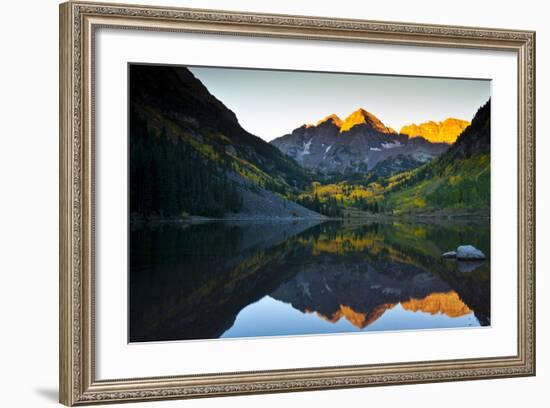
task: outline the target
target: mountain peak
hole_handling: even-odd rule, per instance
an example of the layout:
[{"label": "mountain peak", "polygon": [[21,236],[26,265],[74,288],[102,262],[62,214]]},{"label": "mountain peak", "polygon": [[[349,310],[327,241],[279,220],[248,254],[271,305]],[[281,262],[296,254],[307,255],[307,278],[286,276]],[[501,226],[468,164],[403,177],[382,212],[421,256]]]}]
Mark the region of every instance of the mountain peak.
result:
[{"label": "mountain peak", "polygon": [[336,114],[331,114],[318,121],[316,125],[318,126],[324,123],[329,122],[337,126],[337,127],[341,127],[341,126],[343,122]]},{"label": "mountain peak", "polygon": [[358,108],[358,109],[351,113],[343,122],[340,127],[340,132],[345,132],[351,129],[357,125],[365,124],[381,133],[395,133],[393,130],[387,127],[374,115],[362,108]]},{"label": "mountain peak", "polygon": [[439,122],[430,121],[419,124],[413,124],[402,127],[399,133],[407,135],[410,137],[415,137],[420,136],[433,143],[446,143],[451,144],[455,142],[458,137],[470,123],[470,122],[454,118],[448,118]]}]

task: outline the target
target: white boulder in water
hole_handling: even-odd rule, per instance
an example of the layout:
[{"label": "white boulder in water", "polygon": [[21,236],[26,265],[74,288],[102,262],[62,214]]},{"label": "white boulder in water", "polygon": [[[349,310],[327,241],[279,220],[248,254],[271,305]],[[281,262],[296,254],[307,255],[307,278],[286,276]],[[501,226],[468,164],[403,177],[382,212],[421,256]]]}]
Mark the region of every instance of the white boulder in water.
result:
[{"label": "white boulder in water", "polygon": [[457,256],[457,255],[456,251],[450,251],[442,254],[442,257],[447,258],[456,258]]},{"label": "white boulder in water", "polygon": [[484,253],[478,249],[471,245],[462,245],[457,248],[456,255],[457,260],[483,260],[487,258]]}]

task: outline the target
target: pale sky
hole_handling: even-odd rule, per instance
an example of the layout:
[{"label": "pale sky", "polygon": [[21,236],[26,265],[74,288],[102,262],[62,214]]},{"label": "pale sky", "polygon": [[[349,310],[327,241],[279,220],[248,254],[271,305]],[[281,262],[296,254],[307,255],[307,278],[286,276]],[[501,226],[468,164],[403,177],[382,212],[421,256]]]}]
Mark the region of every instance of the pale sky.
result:
[{"label": "pale sky", "polygon": [[195,76],[207,87],[209,91],[235,113],[242,127],[251,133],[267,141],[286,134],[305,123],[314,123],[334,112],[342,119],[359,108],[363,108],[376,116],[387,126],[399,131],[402,126],[431,120],[438,121],[451,117],[470,121],[479,107],[490,98],[491,84],[490,80],[480,80],[348,74],[224,68],[189,67]]}]

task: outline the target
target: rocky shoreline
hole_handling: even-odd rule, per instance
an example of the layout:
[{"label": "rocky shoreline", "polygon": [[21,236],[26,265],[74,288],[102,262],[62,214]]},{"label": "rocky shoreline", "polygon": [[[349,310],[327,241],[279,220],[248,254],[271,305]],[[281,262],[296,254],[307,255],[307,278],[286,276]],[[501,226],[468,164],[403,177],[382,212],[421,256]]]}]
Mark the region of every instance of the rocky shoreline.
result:
[{"label": "rocky shoreline", "polygon": [[134,215],[130,217],[130,223],[135,224],[139,224],[184,223],[195,223],[217,221],[255,221],[278,222],[311,221],[353,221],[376,222],[389,222],[402,220],[419,222],[424,224],[427,223],[464,222],[487,222],[490,218],[490,214],[485,212],[468,212],[446,213],[434,213],[400,214],[396,215],[390,214],[365,214],[360,217],[328,217],[320,214],[304,216],[270,216],[255,214],[241,214],[243,213],[232,214],[222,217],[209,217],[193,215],[182,217],[164,217],[154,216],[146,217],[138,215]]}]

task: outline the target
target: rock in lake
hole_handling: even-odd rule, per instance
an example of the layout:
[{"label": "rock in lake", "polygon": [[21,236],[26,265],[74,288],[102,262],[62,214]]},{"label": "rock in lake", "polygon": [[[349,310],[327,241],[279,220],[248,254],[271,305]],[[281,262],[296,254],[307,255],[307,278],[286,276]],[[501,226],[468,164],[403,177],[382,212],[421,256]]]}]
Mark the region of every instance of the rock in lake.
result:
[{"label": "rock in lake", "polygon": [[484,253],[478,249],[471,245],[462,245],[457,248],[456,255],[457,260],[483,260],[487,258]]},{"label": "rock in lake", "polygon": [[450,251],[442,254],[442,257],[447,258],[456,258],[457,256],[457,255],[456,251]]},{"label": "rock in lake", "polygon": [[484,262],[479,260],[469,260],[467,261],[458,261],[457,264],[457,268],[460,273],[469,273],[474,271],[478,268],[484,264]]}]

